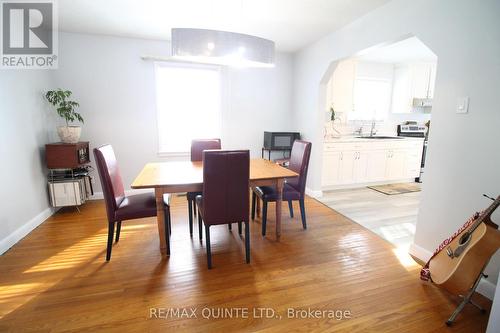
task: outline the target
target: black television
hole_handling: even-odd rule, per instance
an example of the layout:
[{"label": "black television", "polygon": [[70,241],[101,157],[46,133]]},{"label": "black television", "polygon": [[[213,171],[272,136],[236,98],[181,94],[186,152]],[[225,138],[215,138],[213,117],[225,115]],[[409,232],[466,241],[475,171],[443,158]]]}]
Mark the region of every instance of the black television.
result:
[{"label": "black television", "polygon": [[264,131],[264,141],[263,148],[270,150],[290,150],[292,147],[294,141],[300,139],[300,132],[270,132]]}]

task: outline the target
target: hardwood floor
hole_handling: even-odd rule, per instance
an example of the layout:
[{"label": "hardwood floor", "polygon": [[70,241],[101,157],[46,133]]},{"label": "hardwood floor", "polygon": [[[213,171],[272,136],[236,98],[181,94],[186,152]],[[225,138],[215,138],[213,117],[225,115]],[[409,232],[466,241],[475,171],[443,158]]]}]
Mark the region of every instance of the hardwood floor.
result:
[{"label": "hardwood floor", "polygon": [[[61,211],[49,219],[0,258],[0,332],[166,332],[171,330],[192,332],[283,331],[306,332],[484,332],[489,318],[471,306],[467,306],[453,327],[447,328],[444,322],[459,301],[430,284],[421,282],[418,277],[419,267],[396,252],[391,244],[313,199],[307,199],[308,230],[302,230],[297,207],[294,219],[289,218],[286,203],[283,209],[282,237],[278,244],[271,235],[265,238],[260,237],[260,218],[251,223],[251,264],[245,264],[243,240],[238,236],[236,225],[231,232],[224,226],[212,228],[213,259],[214,269],[207,271],[204,245],[199,242],[196,230],[193,239],[189,238],[186,197],[175,197],[172,206],[172,256],[162,261],[159,251],[156,219],[152,218],[124,222],[120,242],[114,246],[111,262],[105,263],[106,233],[105,209],[102,201],[87,202],[78,213],[71,209]],[[287,308],[350,311],[352,318],[340,320],[328,317],[316,319],[287,318]],[[216,314],[219,308],[249,308],[249,319],[204,319],[203,314]],[[151,318],[151,313],[161,314],[169,308],[196,309],[197,318]],[[271,309],[277,313],[271,318],[259,318],[251,312],[258,307]],[[475,300],[489,308],[490,302],[477,294]],[[268,229],[274,228],[274,214],[268,214]]]}]

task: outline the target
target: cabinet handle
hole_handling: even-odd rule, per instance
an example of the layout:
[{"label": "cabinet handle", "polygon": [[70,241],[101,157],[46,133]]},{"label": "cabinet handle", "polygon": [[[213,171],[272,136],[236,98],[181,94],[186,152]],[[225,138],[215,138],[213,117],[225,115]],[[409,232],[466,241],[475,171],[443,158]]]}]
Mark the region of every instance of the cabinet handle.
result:
[{"label": "cabinet handle", "polygon": [[340,156],[340,160],[343,160],[343,152],[341,152]]}]

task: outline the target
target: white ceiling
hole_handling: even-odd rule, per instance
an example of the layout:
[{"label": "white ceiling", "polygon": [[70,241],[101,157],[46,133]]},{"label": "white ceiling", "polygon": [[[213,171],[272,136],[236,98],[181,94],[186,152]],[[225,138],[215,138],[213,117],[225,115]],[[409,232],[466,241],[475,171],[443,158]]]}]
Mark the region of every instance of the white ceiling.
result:
[{"label": "white ceiling", "polygon": [[356,57],[357,59],[365,61],[389,63],[403,63],[417,61],[437,61],[437,56],[422,42],[416,37],[412,37],[389,45],[379,47],[371,48],[368,50],[360,52],[362,55]]},{"label": "white ceiling", "polygon": [[187,28],[205,28],[250,34],[276,41],[277,50],[293,52],[315,41],[389,1],[390,0],[163,0],[59,0],[59,27],[60,31],[111,35],[166,40],[170,40],[170,29],[174,27]]}]

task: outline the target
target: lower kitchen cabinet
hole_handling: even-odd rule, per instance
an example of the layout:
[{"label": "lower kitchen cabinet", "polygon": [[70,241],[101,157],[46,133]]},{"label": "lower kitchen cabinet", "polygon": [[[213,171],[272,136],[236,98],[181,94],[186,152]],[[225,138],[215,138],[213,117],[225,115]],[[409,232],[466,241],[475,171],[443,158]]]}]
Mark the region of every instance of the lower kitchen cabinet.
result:
[{"label": "lower kitchen cabinet", "polygon": [[344,186],[376,182],[387,182],[400,180],[414,178],[419,176],[423,144],[423,140],[410,140],[402,139],[400,140],[377,140],[377,142],[365,140],[358,142],[347,142],[331,143],[325,144],[323,163],[323,173],[322,183],[323,187]]}]

